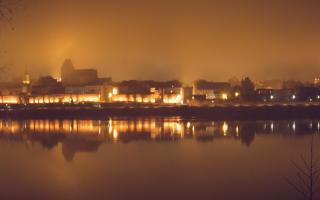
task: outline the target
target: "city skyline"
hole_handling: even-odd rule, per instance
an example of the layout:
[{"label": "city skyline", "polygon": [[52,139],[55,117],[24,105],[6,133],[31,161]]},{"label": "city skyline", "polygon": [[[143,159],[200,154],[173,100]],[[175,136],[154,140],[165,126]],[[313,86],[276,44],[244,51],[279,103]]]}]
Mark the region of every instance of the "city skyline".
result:
[{"label": "city skyline", "polygon": [[[110,79],[115,82],[130,81],[152,81],[163,82],[176,80],[179,81],[185,85],[192,85],[196,81],[202,80],[214,82],[227,82],[233,85],[240,85],[241,81],[246,78],[250,78],[259,88],[259,85],[277,85],[275,88],[279,88],[280,84],[293,81],[294,82],[309,85],[319,85],[319,81],[320,77],[316,75],[307,80],[295,79],[284,79],[278,78],[266,77],[259,79],[255,79],[249,76],[243,75],[245,76],[232,76],[222,77],[219,79],[213,79],[212,77],[202,78],[200,77],[186,81],[178,79],[168,77],[161,79],[143,78],[139,78],[135,79],[134,77],[129,77],[126,79],[119,77],[115,80],[111,74],[104,74],[100,73],[99,69],[92,67],[80,67],[74,64],[73,60],[70,58],[66,58],[57,68],[58,74],[46,73],[45,70],[40,72],[39,74],[32,73],[32,69],[30,72],[30,68],[26,67],[18,72],[14,74],[10,74],[10,70],[11,66],[9,65],[3,65],[3,71],[5,75],[0,79],[0,83],[15,82],[21,82],[24,76],[28,76],[31,81],[35,81],[44,77],[51,77],[55,79],[60,83],[62,78],[61,75],[61,68],[66,61],[71,63],[78,70],[82,71],[91,70],[95,71],[97,78],[101,77]],[[268,87],[273,88],[272,86]]]},{"label": "city skyline", "polygon": [[235,200],[240,199],[267,200],[320,199],[320,165],[318,161],[320,144],[320,1],[294,0],[65,0],[0,0],[0,181],[0,199],[93,200],[108,199],[117,200],[210,199]]}]

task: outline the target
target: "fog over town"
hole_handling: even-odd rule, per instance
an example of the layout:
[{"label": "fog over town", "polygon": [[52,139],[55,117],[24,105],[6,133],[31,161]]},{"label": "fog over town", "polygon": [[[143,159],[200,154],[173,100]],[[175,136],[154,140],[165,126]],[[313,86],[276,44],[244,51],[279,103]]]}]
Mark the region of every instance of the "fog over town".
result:
[{"label": "fog over town", "polygon": [[0,30],[0,64],[10,66],[10,76],[19,76],[26,67],[32,76],[51,74],[58,79],[61,63],[67,58],[72,58],[75,64],[80,68],[95,68],[104,76],[112,76],[115,80],[144,79],[166,80],[177,79],[190,83],[196,79],[207,79],[217,81],[225,81],[234,76],[241,78],[248,76],[255,80],[276,79],[299,79],[306,81],[314,79],[320,72],[320,45],[318,1],[293,1],[285,0],[264,2],[260,1],[238,1],[231,3],[224,1],[186,1],[182,3],[178,0],[157,2],[153,1],[138,0],[133,2],[129,0],[117,1],[113,0],[103,1],[99,0],[85,1],[74,0],[56,1],[29,0],[20,2],[11,17],[10,26],[3,21]]}]

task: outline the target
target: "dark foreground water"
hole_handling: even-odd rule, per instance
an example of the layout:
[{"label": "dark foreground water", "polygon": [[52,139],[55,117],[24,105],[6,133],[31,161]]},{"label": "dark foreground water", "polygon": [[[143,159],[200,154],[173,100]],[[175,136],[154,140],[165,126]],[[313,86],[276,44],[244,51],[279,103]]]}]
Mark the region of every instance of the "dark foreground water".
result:
[{"label": "dark foreground water", "polygon": [[292,159],[298,162],[301,154],[307,155],[309,144],[313,134],[316,148],[320,142],[320,120],[286,121],[227,121],[185,120],[177,118],[132,118],[126,119],[86,120],[0,120],[0,199],[104,199],[229,199],[286,200],[299,199],[299,195],[290,187],[284,178],[295,179],[296,170],[291,163]]}]

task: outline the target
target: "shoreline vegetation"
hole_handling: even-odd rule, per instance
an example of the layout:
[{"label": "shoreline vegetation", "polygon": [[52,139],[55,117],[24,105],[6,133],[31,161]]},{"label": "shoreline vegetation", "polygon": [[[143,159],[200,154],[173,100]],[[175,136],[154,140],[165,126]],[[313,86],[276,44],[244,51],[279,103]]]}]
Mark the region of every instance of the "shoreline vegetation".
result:
[{"label": "shoreline vegetation", "polygon": [[108,117],[171,117],[192,118],[203,119],[226,120],[266,120],[289,119],[309,119],[320,118],[320,103],[304,102],[291,104],[277,103],[254,103],[232,104],[219,104],[212,106],[173,105],[153,104],[144,104],[108,103],[64,104],[50,104],[25,105],[21,104],[5,105],[0,105],[0,118],[26,119],[39,118],[57,118],[102,119]]}]

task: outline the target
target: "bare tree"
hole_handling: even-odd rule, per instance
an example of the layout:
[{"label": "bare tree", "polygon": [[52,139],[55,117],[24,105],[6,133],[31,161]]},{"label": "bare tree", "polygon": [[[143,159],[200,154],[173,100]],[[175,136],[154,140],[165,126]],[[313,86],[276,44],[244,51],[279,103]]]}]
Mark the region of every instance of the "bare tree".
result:
[{"label": "bare tree", "polygon": [[299,164],[293,161],[291,161],[296,170],[296,176],[294,180],[286,179],[287,182],[292,186],[294,190],[300,194],[305,200],[314,200],[317,191],[319,186],[320,170],[319,161],[314,154],[314,139],[312,135],[310,146],[310,152],[309,158],[304,157],[306,156],[301,155],[300,160],[301,158],[301,164]]},{"label": "bare tree", "polygon": [[0,21],[3,22],[4,22],[10,25],[12,29],[14,29],[13,24],[12,26],[13,14],[16,9],[17,9],[19,4],[20,4],[21,0],[0,0]]},{"label": "bare tree", "polygon": [[[16,10],[22,1],[23,0],[0,0],[0,26],[5,26],[9,25],[9,27],[13,30],[14,30],[13,21],[13,15]],[[3,64],[1,65],[0,66],[0,72],[2,75],[6,72],[8,71],[8,65]],[[1,51],[0,53],[6,53],[6,51]],[[0,76],[0,80],[1,79],[4,77]]]}]

